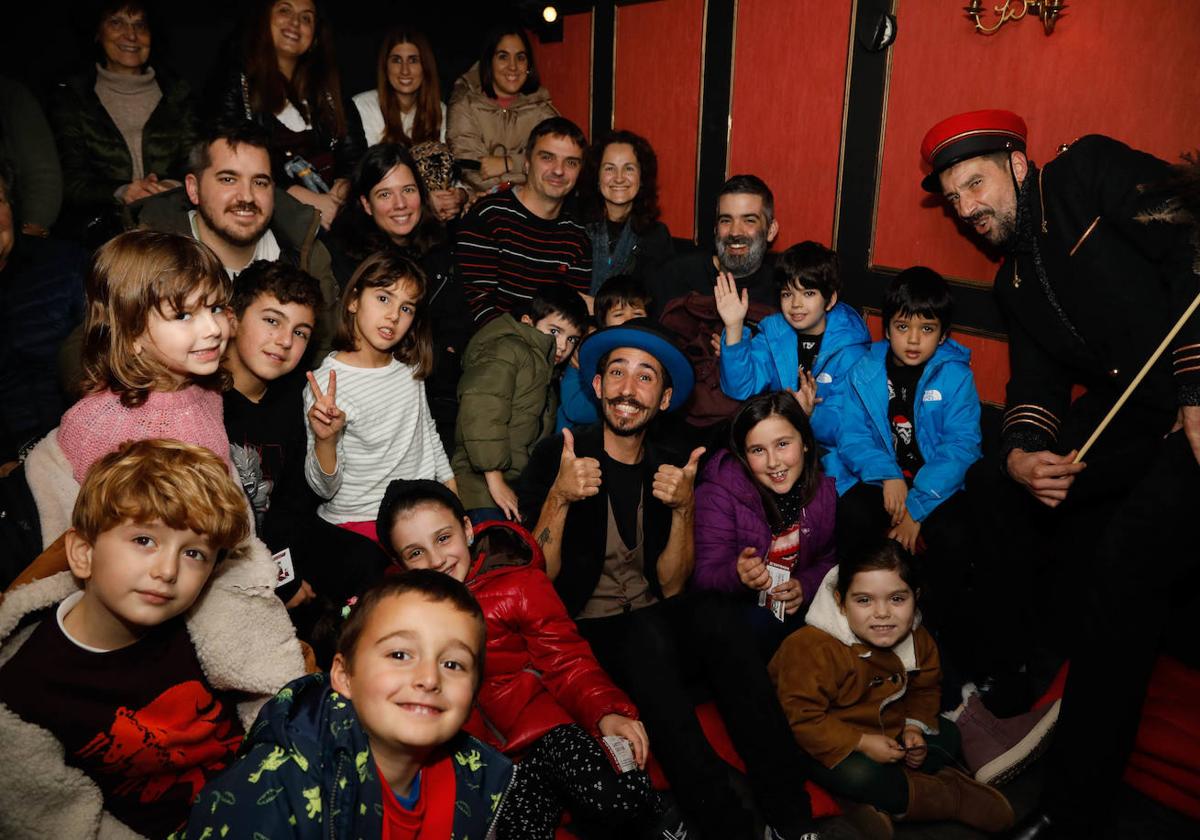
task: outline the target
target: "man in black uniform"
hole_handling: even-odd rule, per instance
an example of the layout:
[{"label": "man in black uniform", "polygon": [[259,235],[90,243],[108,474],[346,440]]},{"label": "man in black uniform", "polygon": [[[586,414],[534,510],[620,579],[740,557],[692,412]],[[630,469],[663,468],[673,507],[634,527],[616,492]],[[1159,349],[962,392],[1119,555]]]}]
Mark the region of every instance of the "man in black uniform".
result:
[{"label": "man in black uniform", "polygon": [[[1040,811],[1017,837],[1103,837],[1106,815],[1136,734],[1145,689],[1170,612],[1172,591],[1197,572],[1196,517],[1200,502],[1200,317],[1191,317],[1081,464],[1075,454],[1200,290],[1189,231],[1163,218],[1169,164],[1104,136],[1083,136],[1040,169],[1025,156],[1025,121],[1006,111],[979,111],[948,118],[929,130],[921,154],[932,169],[921,185],[943,195],[962,221],[1006,255],[995,281],[995,297],[1008,322],[1011,366],[1001,451],[1007,479],[990,497],[1009,543],[1001,563],[986,564],[978,584],[997,650],[1024,652],[1018,627],[1029,626],[1022,613],[1054,575],[1070,577],[1049,585],[1072,664]],[[1049,563],[1039,570],[1028,564],[1037,547]],[[1077,384],[1087,392],[1071,400]]]}]

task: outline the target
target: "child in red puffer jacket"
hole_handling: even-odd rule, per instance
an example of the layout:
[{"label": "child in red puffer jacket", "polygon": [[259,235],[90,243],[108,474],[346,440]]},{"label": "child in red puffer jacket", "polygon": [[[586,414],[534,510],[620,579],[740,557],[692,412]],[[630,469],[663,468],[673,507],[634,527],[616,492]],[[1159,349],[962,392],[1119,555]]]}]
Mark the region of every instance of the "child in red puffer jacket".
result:
[{"label": "child in red puffer jacket", "polygon": [[[512,756],[520,754],[521,762],[496,828],[498,838],[553,838],[564,809],[613,830],[658,824],[662,809],[644,768],[650,744],[632,702],[607,676],[576,629],[544,571],[542,553],[525,529],[508,522],[487,522],[473,528],[457,496],[444,485],[431,480],[395,480],[388,486],[377,520],[378,539],[406,569],[433,568],[465,582],[482,607],[487,625],[486,662],[476,710],[465,729]],[[627,749],[626,773],[616,769]]]}]

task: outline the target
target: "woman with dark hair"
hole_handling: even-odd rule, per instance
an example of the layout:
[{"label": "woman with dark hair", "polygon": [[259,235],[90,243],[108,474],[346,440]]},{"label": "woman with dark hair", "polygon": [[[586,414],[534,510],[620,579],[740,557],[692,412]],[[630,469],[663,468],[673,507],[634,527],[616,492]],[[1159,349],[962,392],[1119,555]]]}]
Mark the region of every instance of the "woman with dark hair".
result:
[{"label": "woman with dark hair", "polygon": [[503,183],[520,184],[525,182],[524,161],[525,145],[533,128],[544,119],[558,115],[548,92],[541,86],[528,33],[518,26],[500,25],[486,35],[480,60],[456,81],[449,105],[447,139],[456,159],[478,161],[479,169],[464,171],[464,179],[475,191],[486,192]]},{"label": "woman with dark hair", "polygon": [[329,247],[334,275],[343,288],[364,258],[375,252],[397,249],[416,260],[426,275],[426,293],[422,306],[433,331],[434,369],[425,379],[426,394],[439,434],[448,451],[452,451],[457,408],[456,386],[461,372],[460,355],[470,336],[470,320],[462,287],[442,225],[427,206],[428,194],[409,149],[399,144],[383,143],[370,147],[354,171],[346,199],[332,225]]},{"label": "woman with dark hair", "polygon": [[[378,55],[376,88],[355,95],[352,100],[361,117],[366,141],[370,146],[382,142],[403,144],[410,147],[427,142],[444,143],[446,139],[446,107],[441,101],[440,86],[436,63],[431,44],[423,32],[399,26],[385,36]],[[447,221],[458,216],[467,197],[465,189],[456,187],[430,191],[430,205],[441,220]]]},{"label": "woman with dark hair", "polygon": [[58,86],[50,111],[63,171],[65,211],[63,221],[70,232],[101,239],[118,231],[119,206],[180,186],[186,171],[186,157],[196,137],[196,118],[189,85],[161,68],[150,65],[152,34],[147,8],[143,0],[110,0],[101,6],[94,35],[98,54],[96,66]]},{"label": "woman with dark hair", "polygon": [[696,487],[695,562],[690,588],[729,593],[746,602],[746,614],[767,659],[789,632],[802,625],[807,605],[827,572],[835,565],[834,524],[837,497],[834,482],[820,471],[817,446],[808,418],[792,393],[780,391],[754,396],[743,404],[731,424],[729,448],[716,453],[703,469],[701,484]]},{"label": "woman with dark hair", "polygon": [[673,241],[666,226],[660,221],[657,188],[657,158],[647,139],[628,131],[612,131],[588,148],[584,173],[579,182],[584,217],[593,246],[593,267],[591,294],[595,294],[608,277],[627,273],[642,278],[674,254]]},{"label": "woman with dark hair", "polygon": [[249,118],[271,131],[275,182],[296,198],[320,211],[322,225],[328,229],[349,188],[349,178],[365,146],[357,109],[344,107],[329,22],[314,0],[261,0],[246,29],[241,69],[229,75],[217,104],[218,118],[225,122]]}]

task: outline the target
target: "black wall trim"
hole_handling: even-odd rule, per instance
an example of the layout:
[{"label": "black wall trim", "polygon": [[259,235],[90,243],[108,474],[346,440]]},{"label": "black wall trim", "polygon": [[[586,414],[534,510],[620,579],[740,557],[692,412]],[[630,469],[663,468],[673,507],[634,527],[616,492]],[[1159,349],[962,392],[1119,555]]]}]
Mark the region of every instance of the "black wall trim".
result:
[{"label": "black wall trim", "polygon": [[[844,298],[855,307],[880,308],[885,287],[896,272],[870,267],[871,233],[876,184],[879,177],[879,151],[883,125],[889,52],[872,53],[863,48],[856,31],[852,54],[849,106],[847,117],[837,250],[842,260]],[[1001,337],[1006,331],[989,286],[953,282],[956,324],[969,331]],[[856,26],[873,28],[876,15],[893,10],[891,0],[857,0]],[[943,232],[946,237],[962,236],[948,218]],[[906,36],[902,20],[898,30],[898,40]],[[877,224],[886,225],[889,220],[880,218]]]},{"label": "black wall trim", "polygon": [[696,243],[704,249],[712,248],[716,219],[716,196],[726,179],[726,162],[728,154],[729,119],[733,70],[736,0],[707,0],[706,11],[701,98],[701,111],[695,211]]},{"label": "black wall trim", "polygon": [[593,11],[591,102],[591,124],[589,137],[594,140],[612,127],[615,56],[615,5],[613,0],[598,0]]}]

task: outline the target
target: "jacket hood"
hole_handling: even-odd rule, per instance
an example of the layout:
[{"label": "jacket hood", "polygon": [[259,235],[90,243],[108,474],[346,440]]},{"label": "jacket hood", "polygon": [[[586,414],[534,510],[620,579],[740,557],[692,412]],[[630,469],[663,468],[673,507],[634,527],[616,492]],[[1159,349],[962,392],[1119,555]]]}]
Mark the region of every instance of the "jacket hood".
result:
[{"label": "jacket hood", "polygon": [[[872,648],[856,636],[850,628],[848,620],[839,607],[836,598],[836,591],[838,583],[838,567],[834,566],[826,575],[810,605],[805,620],[807,625],[820,629],[849,647],[862,647],[867,649],[859,655],[865,658],[871,655]],[[898,656],[907,671],[918,670],[913,634],[911,632],[893,648],[893,652]],[[913,627],[914,631],[921,623],[921,615],[919,609],[915,611]]]},{"label": "jacket hood", "polygon": [[[268,226],[283,251],[299,252],[302,262],[315,241],[320,224],[319,216],[314,209],[295,199],[284,190],[276,187],[274,191],[274,210]],[[146,227],[154,230],[188,236],[192,234],[188,213],[195,208],[183,187],[178,188],[142,199],[130,205],[126,210],[128,226]]]},{"label": "jacket hood", "polygon": [[825,335],[822,341],[822,347],[827,343],[834,346],[841,347],[849,345],[866,345],[871,343],[870,333],[861,317],[848,305],[839,301],[827,315]]},{"label": "jacket hood", "polygon": [[[482,89],[479,71],[479,62],[477,61],[462,75],[455,82],[449,102],[452,106],[459,99],[470,98],[474,107],[495,111],[504,110],[495,99],[487,96]],[[532,105],[538,105],[551,102],[550,92],[543,86],[539,86],[537,90],[528,94],[518,93],[507,110],[516,110]]]},{"label": "jacket hood", "polygon": [[473,559],[466,579],[469,584],[474,584],[486,576],[499,575],[510,569],[527,567],[545,571],[545,560],[541,549],[528,531],[519,524],[506,521],[488,521],[475,526],[472,549]]},{"label": "jacket hood", "polygon": [[[494,319],[477,332],[471,342],[471,356],[476,357],[481,353],[490,354],[489,346],[510,336],[518,338],[552,366],[554,362],[555,344],[553,337],[545,334],[530,325],[522,323],[517,317],[507,313]],[[464,368],[470,360],[464,359]]]},{"label": "jacket hood", "polygon": [[[263,706],[258,718],[248,733],[242,749],[243,754],[259,743],[282,748],[289,752],[312,756],[315,745],[319,745],[324,765],[332,768],[339,753],[356,758],[369,751],[367,737],[350,702],[329,689],[328,676],[322,672],[304,676],[290,682]],[[325,740],[330,733],[333,739]]]},{"label": "jacket hood", "polygon": [[[938,346],[933,355],[926,363],[922,378],[926,379],[934,374],[938,369],[947,364],[957,362],[969,365],[971,354],[970,350],[950,337]],[[890,347],[889,341],[885,338],[872,344],[868,351],[873,359],[885,364]]]}]

